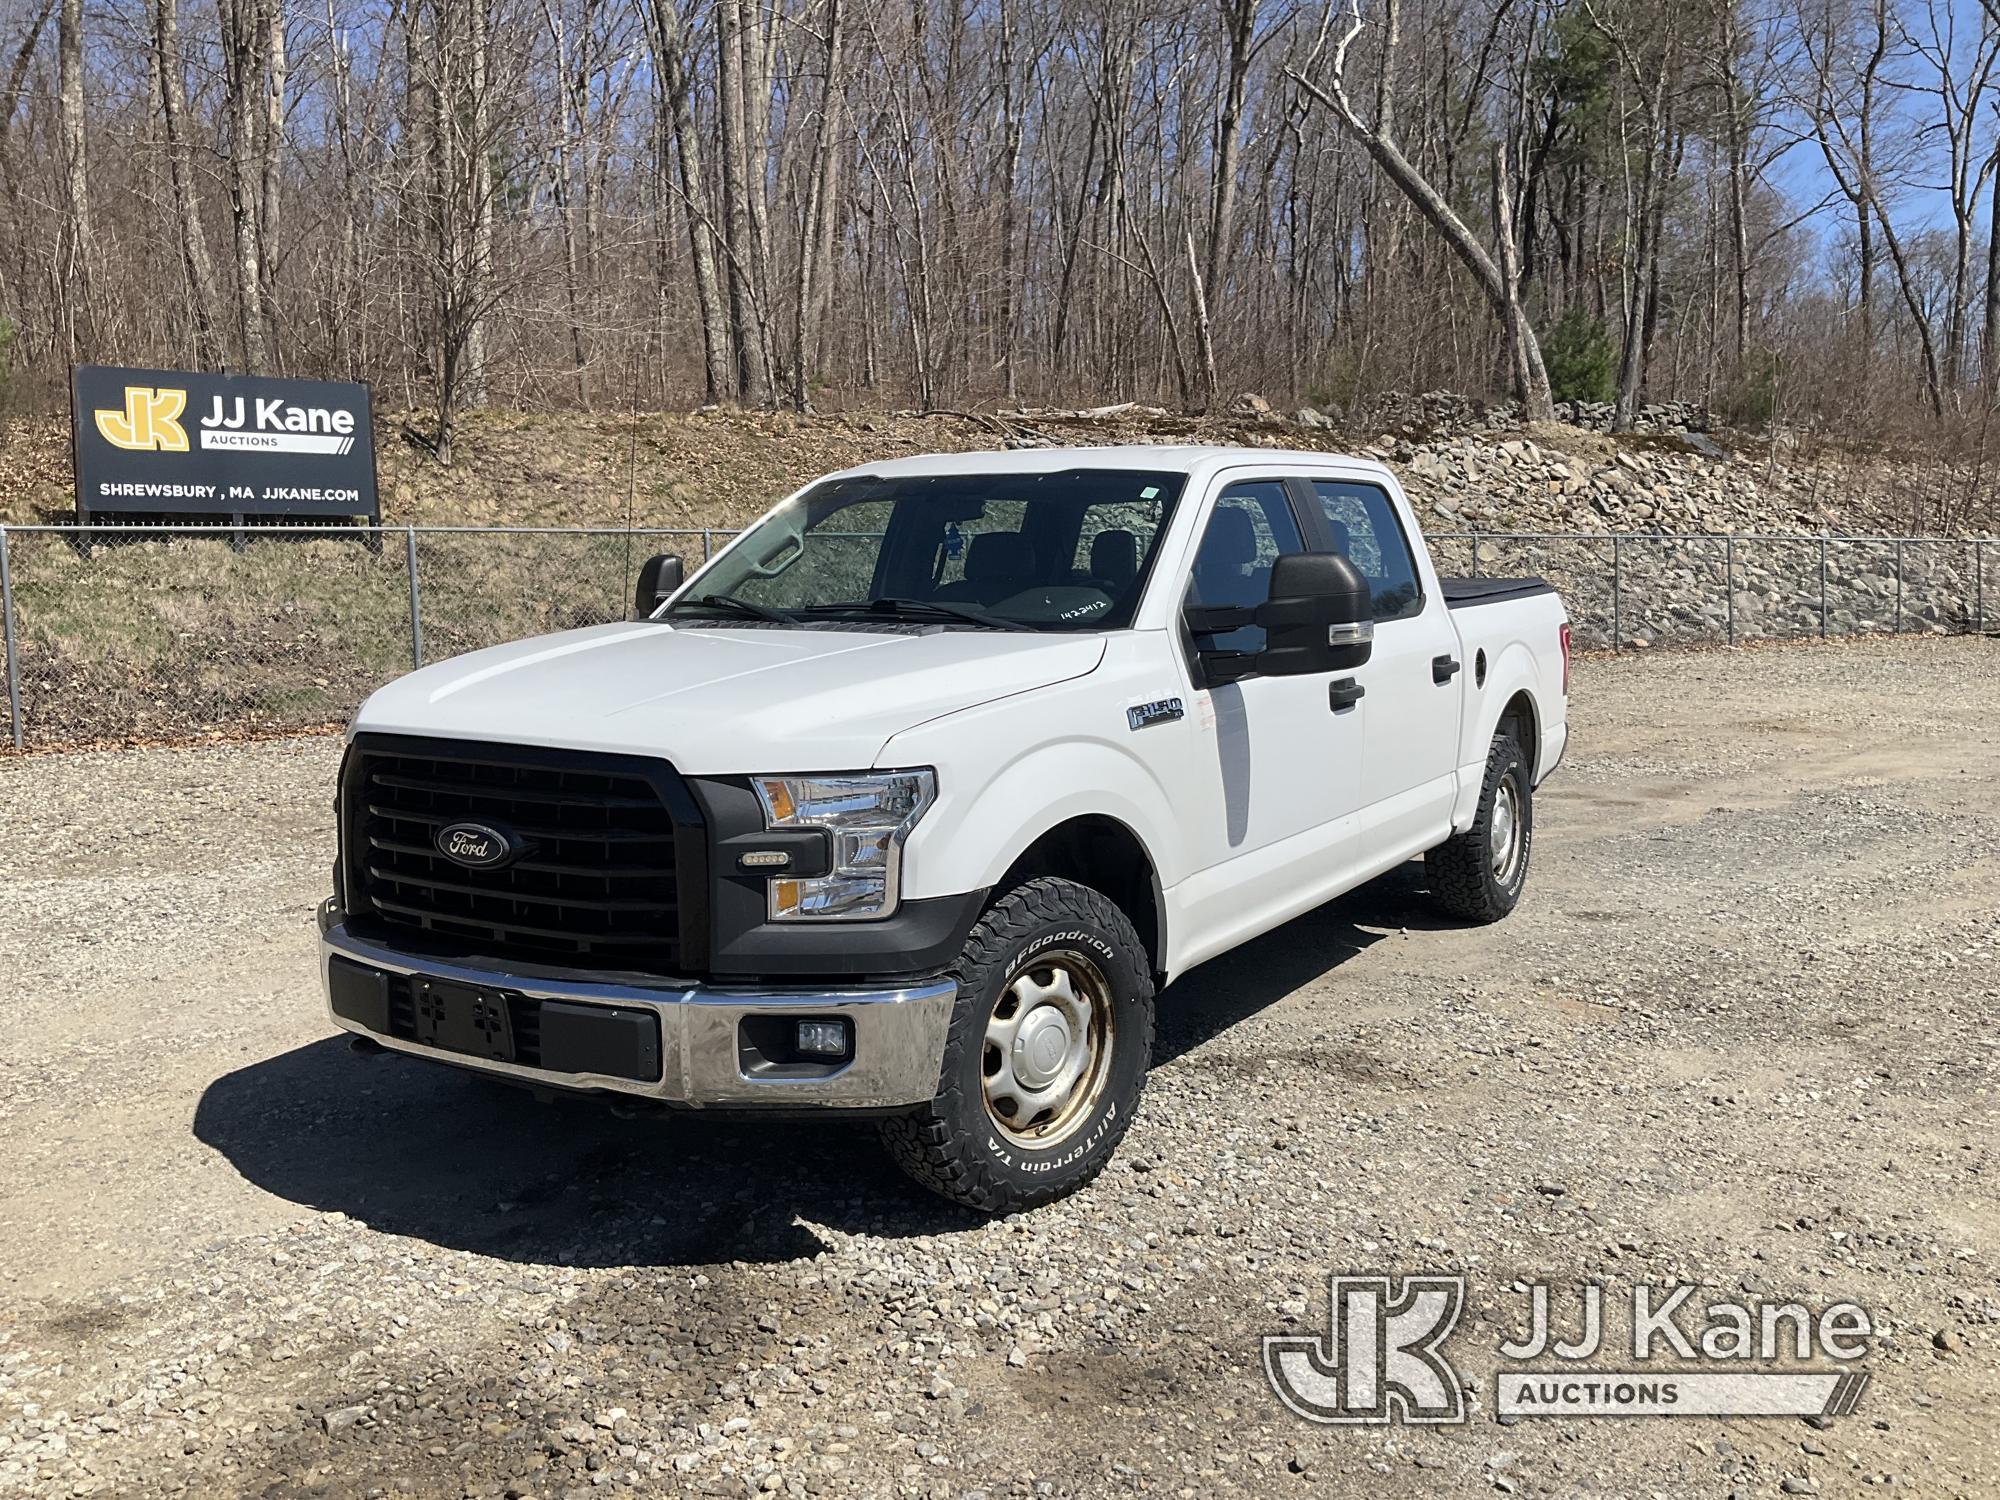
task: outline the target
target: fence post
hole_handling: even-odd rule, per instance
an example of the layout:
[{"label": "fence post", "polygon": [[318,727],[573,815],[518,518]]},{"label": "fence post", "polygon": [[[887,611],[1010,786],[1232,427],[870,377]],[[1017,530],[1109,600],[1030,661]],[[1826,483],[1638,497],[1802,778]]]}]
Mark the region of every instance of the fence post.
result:
[{"label": "fence post", "polygon": [[1828,537],[1823,533],[1820,539],[1819,550],[1819,634],[1821,639],[1826,639],[1828,632]]},{"label": "fence post", "polygon": [[1973,541],[1975,577],[1975,619],[1974,634],[1984,634],[1983,586],[1984,574],[1983,550],[1985,542],[1979,538]]},{"label": "fence post", "polygon": [[413,670],[422,667],[424,663],[420,597],[415,530],[412,524],[406,527],[406,567],[408,582],[411,646]]},{"label": "fence post", "polygon": [[1471,534],[1470,576],[1476,578],[1480,576],[1479,535],[1476,529]]},{"label": "fence post", "polygon": [[1612,569],[1612,627],[1614,652],[1621,650],[1621,570],[1622,536],[1615,532],[1612,538],[1613,546]]},{"label": "fence post", "polygon": [[1903,629],[1904,597],[1904,540],[1898,537],[1895,544],[1895,567],[1896,581],[1894,633],[1901,634]]},{"label": "fence post", "polygon": [[24,748],[24,729],[20,700],[17,654],[17,647],[7,530],[0,526],[0,648],[4,648],[12,746],[18,751]]},{"label": "fence post", "polygon": [[1736,628],[1734,594],[1735,560],[1735,537],[1732,533],[1726,540],[1725,582],[1727,633],[1728,643],[1733,646],[1736,641]]},{"label": "fence post", "polygon": [[703,528],[702,534],[703,540],[703,560],[705,564],[713,556],[712,533],[712,528]]}]

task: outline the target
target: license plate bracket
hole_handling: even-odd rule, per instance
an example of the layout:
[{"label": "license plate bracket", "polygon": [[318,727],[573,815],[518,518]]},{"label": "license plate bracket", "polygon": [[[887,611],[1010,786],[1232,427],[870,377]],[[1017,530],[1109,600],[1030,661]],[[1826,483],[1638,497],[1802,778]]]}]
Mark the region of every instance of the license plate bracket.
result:
[{"label": "license plate bracket", "polygon": [[419,980],[415,994],[416,1039],[419,1043],[458,1053],[497,1061],[514,1062],[516,1053],[507,996],[494,991],[442,981]]}]

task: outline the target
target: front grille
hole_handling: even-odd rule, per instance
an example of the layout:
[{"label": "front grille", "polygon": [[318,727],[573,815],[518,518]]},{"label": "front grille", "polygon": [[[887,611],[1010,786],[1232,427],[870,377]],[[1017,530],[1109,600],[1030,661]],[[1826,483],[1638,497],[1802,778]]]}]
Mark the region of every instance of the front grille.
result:
[{"label": "front grille", "polygon": [[[420,934],[425,947],[573,969],[646,973],[678,973],[687,957],[683,931],[685,882],[699,887],[700,819],[677,775],[661,761],[460,742],[362,736],[355,742],[343,780],[343,855],[350,916],[371,916],[390,931]],[[433,843],[440,829],[463,821],[502,829],[525,844],[525,853],[500,869],[472,869],[444,857]]]}]

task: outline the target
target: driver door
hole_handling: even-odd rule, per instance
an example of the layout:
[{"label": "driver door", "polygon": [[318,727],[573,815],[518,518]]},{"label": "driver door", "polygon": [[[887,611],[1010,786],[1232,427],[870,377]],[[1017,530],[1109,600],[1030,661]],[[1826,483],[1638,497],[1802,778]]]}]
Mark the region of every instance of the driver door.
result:
[{"label": "driver door", "polygon": [[[1265,632],[1254,625],[1192,638],[1193,713],[1204,735],[1197,796],[1187,814],[1196,831],[1190,841],[1195,871],[1188,880],[1187,903],[1198,911],[1210,895],[1229,916],[1213,933],[1214,947],[1226,946],[1235,933],[1271,925],[1274,912],[1303,910],[1332,892],[1348,873],[1344,826],[1351,821],[1361,768],[1361,719],[1353,706],[1333,707],[1331,673],[1278,677],[1250,675],[1236,681],[1204,685],[1203,653],[1261,651]],[[1277,476],[1231,480],[1217,495],[1191,570],[1189,604],[1253,606],[1268,599],[1272,565],[1280,554],[1309,550],[1305,537],[1316,534],[1297,506],[1310,490]]]}]

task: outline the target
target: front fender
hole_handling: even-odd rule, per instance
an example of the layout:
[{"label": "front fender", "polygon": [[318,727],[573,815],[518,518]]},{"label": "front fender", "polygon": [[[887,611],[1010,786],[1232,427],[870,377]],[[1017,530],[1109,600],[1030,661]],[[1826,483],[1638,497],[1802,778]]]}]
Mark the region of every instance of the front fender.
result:
[{"label": "front fender", "polygon": [[967,724],[984,714],[953,715],[949,745],[925,743],[933,738],[922,729],[894,738],[884,752],[884,763],[939,765],[939,801],[912,834],[904,853],[904,891],[911,896],[945,895],[992,887],[1038,838],[1069,819],[1088,816],[1107,817],[1125,826],[1145,850],[1159,885],[1166,888],[1183,878],[1188,864],[1183,836],[1164,785],[1145,760],[1103,740],[1081,736],[1029,747],[1003,747],[997,727]]}]

